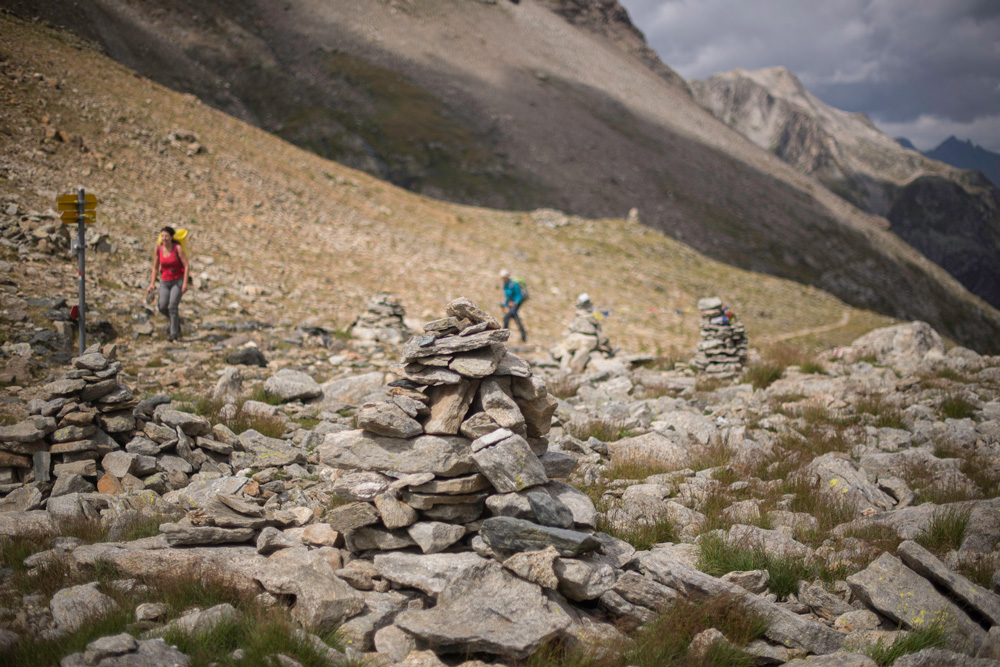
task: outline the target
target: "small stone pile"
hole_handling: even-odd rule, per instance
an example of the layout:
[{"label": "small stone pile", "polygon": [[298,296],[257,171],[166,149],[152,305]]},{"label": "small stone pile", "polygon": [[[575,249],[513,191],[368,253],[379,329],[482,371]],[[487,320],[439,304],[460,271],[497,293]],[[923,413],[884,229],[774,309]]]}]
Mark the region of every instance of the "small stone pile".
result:
[{"label": "small stone pile", "polygon": [[748,345],[745,326],[726,317],[722,300],[716,297],[699,299],[698,306],[700,314],[700,330],[701,340],[698,344],[695,356],[690,363],[691,367],[698,371],[707,373],[720,377],[731,377],[739,373],[748,356]]},{"label": "small stone pile", "polygon": [[600,321],[588,294],[581,294],[577,299],[575,317],[568,323],[564,339],[550,352],[554,360],[559,362],[562,369],[582,374],[593,358],[610,358],[614,353],[608,338],[603,332]]},{"label": "small stone pile", "polygon": [[405,311],[402,305],[393,297],[386,293],[379,293],[370,299],[367,310],[352,325],[351,332],[354,337],[361,340],[400,344],[410,336],[411,332],[404,321]]},{"label": "small stone pile", "polygon": [[251,430],[238,437],[223,425],[212,425],[206,418],[174,409],[168,396],[158,395],[139,401],[129,387],[118,383],[121,362],[116,360],[116,346],[93,346],[71,362],[75,368],[42,388],[46,393],[26,404],[31,415],[26,421],[0,428],[0,504],[3,508],[40,504],[44,498],[95,492],[114,495],[151,491],[170,500],[170,495],[194,482],[204,483],[248,467],[266,468],[305,462],[305,453],[282,440],[269,438]]},{"label": "small stone pile", "polygon": [[129,440],[137,424],[131,410],[139,403],[131,389],[117,381],[122,365],[116,360],[117,346],[110,345],[101,350],[100,345],[93,345],[73,361],[73,369],[43,387],[44,394],[28,403],[30,418],[17,424],[0,428],[0,493],[6,493],[28,482],[48,483],[55,476],[52,494],[57,495],[73,492],[93,490],[93,485],[85,478],[97,476],[97,459],[121,449],[121,443]]}]

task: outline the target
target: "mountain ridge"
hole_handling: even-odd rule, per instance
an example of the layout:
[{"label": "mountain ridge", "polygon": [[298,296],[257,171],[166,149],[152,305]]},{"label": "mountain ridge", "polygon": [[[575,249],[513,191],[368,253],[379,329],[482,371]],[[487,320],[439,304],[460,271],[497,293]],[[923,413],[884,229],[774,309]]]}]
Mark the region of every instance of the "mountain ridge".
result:
[{"label": "mountain ridge", "polygon": [[943,162],[962,169],[976,170],[980,172],[996,186],[1000,188],[1000,154],[985,149],[969,140],[961,140],[951,135],[934,148],[924,153],[929,158]]},{"label": "mountain ridge", "polygon": [[993,278],[1000,270],[1000,192],[979,173],[960,170],[911,150],[879,131],[865,115],[834,109],[811,94],[787,67],[775,67],[752,71],[737,69],[689,84],[697,100],[719,118],[800,171],[813,176],[833,192],[867,212],[887,217],[892,231],[959,279],[966,287],[995,306],[1000,306],[1000,289]]},{"label": "mountain ridge", "polygon": [[[300,2],[279,7],[264,3],[159,3],[86,2],[119,40],[135,39],[131,52],[142,55],[146,74],[159,77],[172,56],[206,76],[174,87],[183,92],[215,91],[219,98],[263,105],[257,124],[303,146],[315,141],[335,150],[341,163],[379,173],[379,161],[386,166],[392,180],[430,197],[522,211],[543,205],[590,218],[619,217],[637,205],[643,223],[734,266],[794,279],[829,291],[855,305],[905,319],[922,319],[967,345],[987,350],[1000,336],[1000,315],[966,293],[952,278],[884,230],[885,220],[861,213],[718,122],[691,100],[686,87],[672,84],[619,47],[530,0],[492,4],[436,2],[418,6],[379,2],[360,10],[350,3]],[[70,3],[50,3],[38,9],[53,18]],[[326,104],[324,94],[335,97],[337,105]]]}]

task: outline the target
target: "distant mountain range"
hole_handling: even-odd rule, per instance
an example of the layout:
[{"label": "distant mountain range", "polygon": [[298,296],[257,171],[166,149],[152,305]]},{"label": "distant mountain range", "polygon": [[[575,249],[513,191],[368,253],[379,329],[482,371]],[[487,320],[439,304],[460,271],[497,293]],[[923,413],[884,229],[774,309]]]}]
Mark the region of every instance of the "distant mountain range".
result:
[{"label": "distant mountain range", "polygon": [[[864,211],[887,218],[893,232],[957,278],[965,287],[993,305],[1000,308],[1000,228],[1000,191],[981,173],[960,169],[921,153],[879,131],[865,115],[832,108],[811,94],[790,70],[781,66],[751,71],[738,69],[714,75],[705,81],[688,81],[695,99],[720,120],[802,172],[811,175],[835,193]],[[980,150],[953,138],[934,150],[954,155]]]},{"label": "distant mountain range", "polygon": [[969,140],[959,140],[955,136],[951,136],[935,148],[924,153],[927,157],[949,164],[962,169],[978,170],[990,180],[995,186],[1000,187],[1000,154],[992,152],[974,144]]}]

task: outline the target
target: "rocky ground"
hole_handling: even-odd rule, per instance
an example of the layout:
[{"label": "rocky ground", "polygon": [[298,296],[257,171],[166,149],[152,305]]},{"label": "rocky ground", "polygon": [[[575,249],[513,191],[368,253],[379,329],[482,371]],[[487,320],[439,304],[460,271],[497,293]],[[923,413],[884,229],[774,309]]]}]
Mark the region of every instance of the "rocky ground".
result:
[{"label": "rocky ground", "polygon": [[[104,69],[92,51],[11,25],[0,89],[4,103],[0,209],[0,664],[469,664],[779,664],[872,665],[898,665],[996,664],[1000,523],[1000,359],[947,345],[924,324],[880,330],[817,357],[764,344],[766,338],[817,350],[844,343],[887,320],[845,306],[817,291],[728,269],[619,221],[586,221],[549,210],[520,215],[451,207],[410,196],[274,141],[122,71]],[[193,288],[182,300],[183,339],[169,344],[163,319],[141,296],[149,275],[147,234],[160,216],[195,223]],[[48,207],[66,182],[83,182],[100,193],[99,221],[87,233],[88,350],[79,355],[70,316],[77,281],[68,232]],[[532,346],[512,346],[489,314],[457,295],[465,292],[490,307],[498,242],[513,269],[532,266]],[[737,339],[706,325],[696,361],[697,300],[718,290],[746,327]],[[612,315],[573,314],[567,296],[580,292],[580,274],[595,277],[594,302]],[[724,352],[726,373],[698,374],[694,368]],[[57,73],[78,64],[87,62],[71,84]],[[330,200],[337,214],[316,213],[315,202]],[[377,292],[398,285],[398,302]]]},{"label": "rocky ground", "polygon": [[[399,347],[309,327],[289,328],[252,322],[229,331],[198,320],[199,302],[193,299],[185,343],[166,345],[157,319],[127,347],[112,340],[111,324],[96,326],[93,345],[82,355],[32,320],[39,308],[62,312],[64,305],[18,298],[6,290],[3,306],[15,338],[4,343],[6,426],[0,427],[0,531],[3,560],[0,612],[4,664],[327,664],[588,663],[601,664],[891,664],[995,664],[1000,657],[1000,399],[1000,359],[945,344],[922,322],[878,330],[816,359],[754,352],[742,374],[726,381],[650,355],[597,351],[572,371],[544,352],[510,347],[495,319],[466,298],[457,300]],[[221,351],[229,365],[219,375],[197,369]]]}]

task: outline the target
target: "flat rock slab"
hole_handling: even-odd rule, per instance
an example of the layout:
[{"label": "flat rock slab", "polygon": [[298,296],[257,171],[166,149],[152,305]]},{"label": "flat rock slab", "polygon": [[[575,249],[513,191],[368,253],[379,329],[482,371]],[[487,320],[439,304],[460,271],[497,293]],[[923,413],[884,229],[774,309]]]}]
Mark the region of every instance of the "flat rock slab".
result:
[{"label": "flat rock slab", "polygon": [[234,476],[192,481],[187,487],[169,492],[164,495],[164,500],[168,502],[179,506],[185,509],[197,509],[205,507],[212,498],[219,494],[231,495],[240,493],[250,480],[246,477]]},{"label": "flat rock slab", "polygon": [[464,526],[441,522],[429,522],[425,521],[410,525],[407,529],[408,534],[426,555],[440,552],[452,545],[464,536],[466,531]]},{"label": "flat rock slab", "polygon": [[483,652],[524,660],[538,646],[570,625],[570,616],[545,597],[538,585],[523,580],[508,572],[498,563],[487,560],[467,569],[443,590],[435,607],[429,610],[402,612],[394,624],[441,652],[475,653]]},{"label": "flat rock slab", "polygon": [[478,388],[479,384],[478,380],[471,381],[463,379],[454,384],[448,384],[430,388],[426,391],[430,402],[430,415],[424,424],[424,429],[428,434],[457,435]]},{"label": "flat rock slab", "polygon": [[842,649],[845,636],[823,624],[808,619],[735,585],[724,582],[671,558],[669,551],[655,549],[639,557],[641,568],[658,582],[687,597],[698,599],[707,599],[727,594],[739,599],[751,609],[765,616],[770,621],[766,636],[789,647],[802,649],[815,654],[830,654]]},{"label": "flat rock slab", "polygon": [[925,578],[946,589],[952,596],[961,600],[980,615],[986,618],[993,626],[1000,626],[1000,596],[971,582],[964,577],[948,569],[937,557],[916,542],[906,541],[899,545],[897,553],[904,564]]},{"label": "flat rock slab", "polygon": [[938,621],[942,622],[960,643],[966,643],[973,653],[985,638],[986,632],[957,606],[939,593],[930,582],[904,565],[902,561],[888,553],[884,553],[864,570],[848,577],[847,582],[855,595],[869,606],[908,629],[918,629]]},{"label": "flat rock slab", "polygon": [[858,653],[840,652],[821,656],[810,656],[806,658],[794,661],[795,667],[877,667],[877,663],[869,657]]},{"label": "flat rock slab", "polygon": [[31,511],[8,511],[0,512],[0,536],[7,537],[24,537],[37,536],[41,538],[48,537],[58,534],[58,528],[49,513],[43,510],[33,510]]},{"label": "flat rock slab", "polygon": [[554,479],[546,484],[515,493],[501,494],[494,494],[487,499],[486,506],[494,516],[508,516],[525,519],[533,519],[534,513],[526,496],[529,492],[544,491],[567,507],[571,511],[575,526],[592,529],[596,527],[597,511],[589,497],[585,494],[569,484]]},{"label": "flat rock slab", "polygon": [[469,445],[470,441],[458,436],[423,435],[414,439],[391,438],[379,436],[360,430],[353,430],[328,434],[323,445],[318,446],[317,452],[321,463],[339,468],[410,473],[428,472],[445,477],[453,477],[476,472]]},{"label": "flat rock slab", "polygon": [[389,402],[379,402],[372,404],[365,404],[356,414],[358,426],[366,431],[382,436],[400,438],[410,438],[415,437],[423,433],[424,429],[419,422],[404,412],[399,405]]},{"label": "flat rock slab", "polygon": [[454,335],[436,339],[430,345],[421,345],[426,337],[420,336],[412,338],[403,346],[401,358],[402,363],[407,363],[425,357],[434,356],[451,355],[462,352],[467,352],[489,346],[494,343],[504,343],[509,337],[510,331],[506,329],[489,329],[482,332],[467,336]]},{"label": "flat rock slab", "polygon": [[980,659],[943,649],[925,649],[916,653],[903,656],[893,663],[894,667],[997,667],[997,659]]},{"label": "flat rock slab", "polygon": [[167,543],[171,546],[181,546],[215,544],[243,543],[252,539],[256,534],[256,530],[251,528],[222,528],[211,526],[187,526],[175,523],[165,523],[160,525],[160,529],[166,538]]},{"label": "flat rock slab", "polygon": [[267,393],[279,397],[283,402],[320,397],[323,393],[322,387],[310,376],[303,372],[290,369],[282,369],[265,381],[264,389]]},{"label": "flat rock slab", "polygon": [[292,615],[306,627],[327,631],[335,629],[346,620],[362,612],[365,606],[364,600],[355,589],[335,575],[335,571],[323,549],[311,550],[303,547],[282,550],[269,558],[267,564],[259,569],[254,577],[268,592],[278,595],[295,595],[295,603],[291,611]]},{"label": "flat rock slab", "polygon": [[377,554],[374,558],[374,567],[384,579],[404,587],[415,588],[429,595],[437,596],[453,581],[468,569],[486,562],[483,558],[472,552],[450,554],[430,554],[426,555],[406,553]]},{"label": "flat rock slab", "polygon": [[102,638],[88,645],[85,652],[72,654],[62,659],[60,663],[61,667],[129,667],[135,665],[146,667],[187,667],[190,663],[190,658],[174,647],[167,644],[163,639],[157,638],[137,642],[134,650],[123,653],[109,653],[98,643],[109,638]]},{"label": "flat rock slab", "polygon": [[500,429],[477,439],[471,445],[472,457],[478,469],[500,493],[520,491],[529,487],[544,484],[548,481],[544,468],[525,439],[506,429]]},{"label": "flat rock slab", "polygon": [[55,430],[57,423],[52,417],[33,416],[28,419],[9,426],[0,426],[0,442],[31,443],[41,440],[47,434]]},{"label": "flat rock slab", "polygon": [[554,546],[561,556],[566,557],[581,555],[600,547],[600,542],[592,536],[581,532],[544,526],[526,520],[509,517],[493,517],[484,521],[480,529],[480,535],[492,548],[507,552],[532,551],[542,550],[549,546]]},{"label": "flat rock slab", "polygon": [[828,493],[854,505],[859,512],[872,508],[880,511],[891,510],[895,505],[895,501],[869,480],[866,471],[850,460],[839,457],[837,453],[831,452],[813,460],[808,467],[809,473],[819,481],[820,488],[826,489]]},{"label": "flat rock slab", "polygon": [[643,435],[622,439],[607,445],[613,460],[633,460],[658,464],[669,469],[679,469],[690,465],[690,455],[687,448],[674,440],[660,433],[654,431]]},{"label": "flat rock slab", "polygon": [[305,463],[306,455],[304,451],[292,445],[288,441],[269,437],[251,429],[240,434],[239,441],[245,451],[241,452],[235,452],[232,456],[233,465],[238,468],[251,467],[257,468],[278,467],[298,463]]}]

